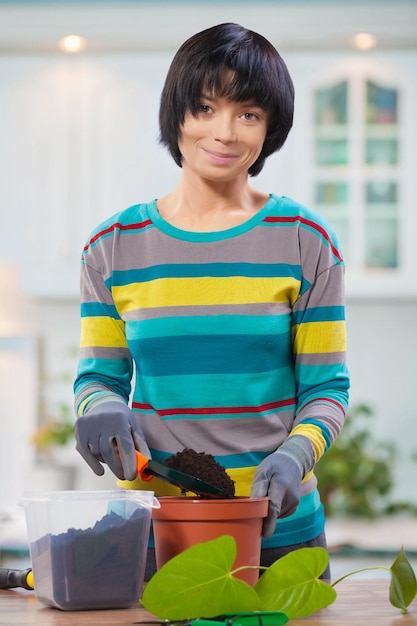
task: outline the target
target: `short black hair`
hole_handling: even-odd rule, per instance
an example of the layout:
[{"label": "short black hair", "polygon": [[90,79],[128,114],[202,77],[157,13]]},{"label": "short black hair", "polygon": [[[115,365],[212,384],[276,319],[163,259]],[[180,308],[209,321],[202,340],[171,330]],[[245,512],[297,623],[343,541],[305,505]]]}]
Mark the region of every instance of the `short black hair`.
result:
[{"label": "short black hair", "polygon": [[[261,171],[267,157],[282,147],[292,126],[294,109],[294,90],[293,83],[285,63],[273,45],[263,36],[234,23],[224,23],[199,32],[183,43],[175,55],[169,69],[161,95],[159,115],[160,142],[167,147],[177,165],[182,166],[182,157],[178,145],[182,126],[187,111],[194,115],[197,113],[203,89],[236,102],[252,102],[268,112],[268,129],[262,150],[257,160],[249,169],[249,174],[254,177]],[[230,81],[223,81],[226,70],[230,71]]]}]

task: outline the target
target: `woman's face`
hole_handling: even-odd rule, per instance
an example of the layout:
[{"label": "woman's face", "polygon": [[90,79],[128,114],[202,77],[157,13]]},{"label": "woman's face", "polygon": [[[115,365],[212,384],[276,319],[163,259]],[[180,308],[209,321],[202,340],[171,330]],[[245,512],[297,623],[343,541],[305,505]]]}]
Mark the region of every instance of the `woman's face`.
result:
[{"label": "woman's face", "polygon": [[195,174],[205,179],[219,182],[233,179],[242,175],[247,176],[248,170],[257,159],[262,149],[267,132],[268,116],[265,110],[249,103],[234,102],[222,97],[211,96],[203,93],[196,116],[187,111],[181,130],[181,134],[178,144],[183,158],[182,163],[183,170],[190,170]]}]

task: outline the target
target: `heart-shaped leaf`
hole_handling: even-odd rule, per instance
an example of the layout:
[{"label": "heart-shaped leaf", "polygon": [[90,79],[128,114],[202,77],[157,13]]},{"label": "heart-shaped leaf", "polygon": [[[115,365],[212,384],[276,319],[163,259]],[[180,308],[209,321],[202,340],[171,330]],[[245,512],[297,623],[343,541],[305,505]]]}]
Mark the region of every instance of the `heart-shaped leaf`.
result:
[{"label": "heart-shaped leaf", "polygon": [[279,611],[285,612],[290,619],[308,616],[320,609],[325,607],[334,602],[337,595],[333,587],[318,578],[328,565],[328,552],[323,548],[317,547],[315,548],[303,548],[292,552],[276,561],[260,578],[254,588],[259,596],[262,610]]},{"label": "heart-shaped leaf", "polygon": [[402,549],[390,569],[391,573],[391,581],[390,585],[389,598],[392,605],[398,608],[403,612],[407,612],[407,608],[417,595],[417,586],[415,574],[403,548]]},{"label": "heart-shaped leaf", "polygon": [[230,612],[248,612],[259,610],[259,598],[253,588],[245,582],[232,576],[231,572],[236,556],[236,542],[230,535],[225,535],[213,540],[192,546],[170,560],[161,567],[146,585],[141,602],[148,611],[161,618],[175,620],[202,617],[211,617]]}]

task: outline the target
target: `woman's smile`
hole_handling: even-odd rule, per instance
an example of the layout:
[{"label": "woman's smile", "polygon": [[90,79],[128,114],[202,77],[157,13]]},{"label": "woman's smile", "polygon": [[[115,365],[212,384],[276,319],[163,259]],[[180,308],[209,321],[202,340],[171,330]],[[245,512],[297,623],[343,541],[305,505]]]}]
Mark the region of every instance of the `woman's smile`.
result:
[{"label": "woman's smile", "polygon": [[215,151],[204,148],[201,149],[214,161],[220,164],[227,164],[232,162],[238,158],[238,154],[224,153]]}]

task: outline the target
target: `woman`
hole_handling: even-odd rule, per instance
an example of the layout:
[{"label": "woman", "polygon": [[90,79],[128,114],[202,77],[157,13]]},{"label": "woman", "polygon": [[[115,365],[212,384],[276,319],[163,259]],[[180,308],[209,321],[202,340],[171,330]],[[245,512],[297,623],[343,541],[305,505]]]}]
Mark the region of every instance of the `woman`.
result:
[{"label": "woman", "polygon": [[[261,192],[251,186],[249,177],[259,174],[267,157],[282,147],[292,126],[294,93],[288,70],[275,48],[263,37],[236,24],[222,24],[198,33],[181,46],[173,60],[162,92],[160,110],[160,137],[181,170],[178,186],[165,197],[131,207],[104,222],[94,231],[84,250],[81,269],[82,305],[81,357],[75,387],[77,449],[98,476],[105,462],[126,487],[147,488],[148,484],[136,479],[135,448],[160,462],[186,447],[214,455],[236,483],[236,495],[270,496],[269,513],[263,528],[262,565],[269,565],[283,554],[301,546],[326,545],[323,509],[316,486],[313,468],[340,432],[347,408],[349,377],[345,363],[344,264],[335,235],[318,215],[289,198]],[[157,496],[174,492],[169,484],[152,482]]]}]

